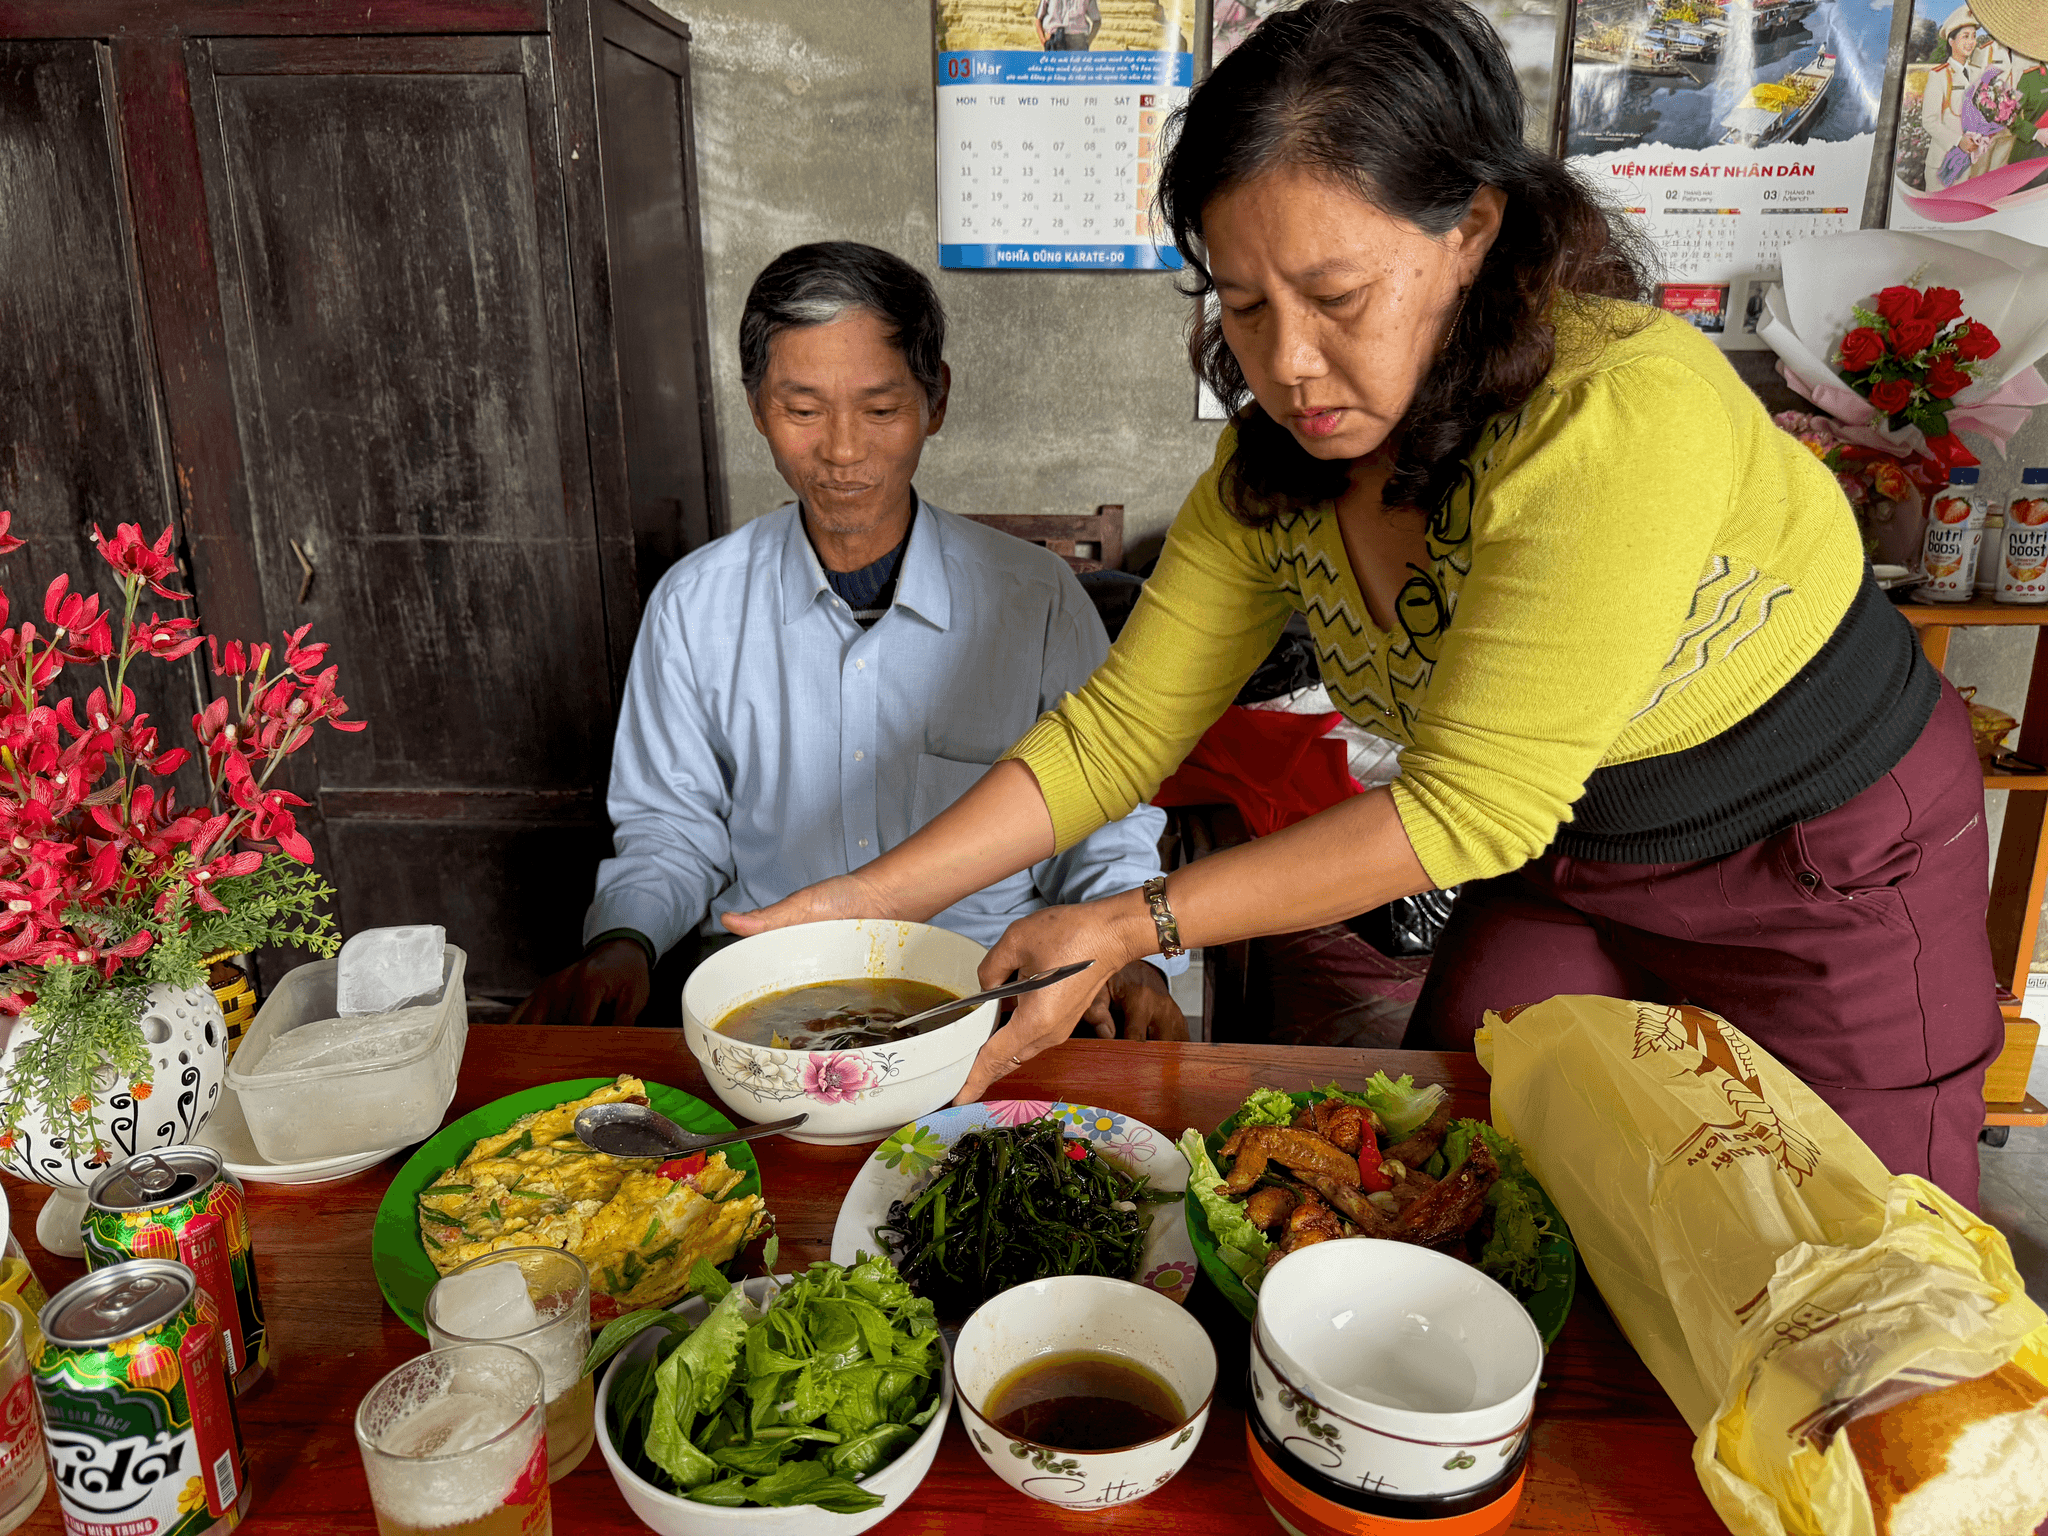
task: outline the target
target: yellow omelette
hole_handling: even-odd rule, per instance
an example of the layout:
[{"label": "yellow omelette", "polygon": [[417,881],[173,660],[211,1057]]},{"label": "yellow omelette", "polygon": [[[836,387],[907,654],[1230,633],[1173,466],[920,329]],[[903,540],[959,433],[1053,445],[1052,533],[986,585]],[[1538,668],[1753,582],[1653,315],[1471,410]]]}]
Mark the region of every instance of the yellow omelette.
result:
[{"label": "yellow omelette", "polygon": [[647,1102],[644,1084],[625,1075],[581,1099],[523,1116],[501,1133],[479,1139],[463,1160],[420,1194],[417,1207],[423,1246],[440,1274],[487,1252],[521,1245],[565,1248],[590,1268],[593,1320],[599,1323],[628,1310],[667,1305],[689,1291],[688,1277],[698,1258],[722,1265],[767,1225],[769,1219],[760,1195],[730,1195],[746,1175],[714,1150],[695,1171],[669,1178],[657,1159],[620,1159],[585,1148],[573,1133],[574,1116],[586,1106],[624,1101]]}]

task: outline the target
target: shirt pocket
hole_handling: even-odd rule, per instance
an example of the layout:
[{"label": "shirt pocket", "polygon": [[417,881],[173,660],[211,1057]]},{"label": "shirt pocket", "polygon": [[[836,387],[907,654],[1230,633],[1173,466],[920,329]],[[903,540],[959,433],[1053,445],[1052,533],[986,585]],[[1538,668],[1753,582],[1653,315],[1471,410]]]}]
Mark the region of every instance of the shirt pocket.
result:
[{"label": "shirt pocket", "polygon": [[[993,765],[989,763],[954,760],[929,754],[919,754],[912,800],[911,832],[917,832],[960,799]],[[988,915],[1019,913],[1041,905],[1035,894],[1032,870],[1025,869],[958,902],[957,909]]]}]

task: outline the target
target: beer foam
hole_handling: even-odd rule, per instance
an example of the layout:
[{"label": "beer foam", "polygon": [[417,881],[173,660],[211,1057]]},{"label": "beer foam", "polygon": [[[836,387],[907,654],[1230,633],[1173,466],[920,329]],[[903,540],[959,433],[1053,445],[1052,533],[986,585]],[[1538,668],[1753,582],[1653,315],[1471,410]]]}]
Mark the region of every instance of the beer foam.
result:
[{"label": "beer foam", "polygon": [[535,1434],[507,1434],[528,1406],[502,1396],[457,1391],[433,1400],[391,1426],[376,1442],[380,1455],[364,1458],[374,1501],[380,1514],[396,1522],[428,1530],[481,1519],[505,1502],[534,1452]]}]

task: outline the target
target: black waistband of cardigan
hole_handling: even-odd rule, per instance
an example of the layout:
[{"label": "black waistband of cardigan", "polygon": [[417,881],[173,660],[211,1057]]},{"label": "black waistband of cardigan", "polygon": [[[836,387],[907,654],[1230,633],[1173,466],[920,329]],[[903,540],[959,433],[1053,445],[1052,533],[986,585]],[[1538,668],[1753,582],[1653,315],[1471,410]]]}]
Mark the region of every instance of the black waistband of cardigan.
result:
[{"label": "black waistband of cardigan", "polygon": [[1832,636],[1787,684],[1748,717],[1694,748],[1595,770],[1550,851],[1582,859],[1629,863],[1683,863],[1722,857],[1845,803],[1887,773],[1917,741],[1939,697],[1940,676],[1926,659],[1914,630],[1867,574]]}]

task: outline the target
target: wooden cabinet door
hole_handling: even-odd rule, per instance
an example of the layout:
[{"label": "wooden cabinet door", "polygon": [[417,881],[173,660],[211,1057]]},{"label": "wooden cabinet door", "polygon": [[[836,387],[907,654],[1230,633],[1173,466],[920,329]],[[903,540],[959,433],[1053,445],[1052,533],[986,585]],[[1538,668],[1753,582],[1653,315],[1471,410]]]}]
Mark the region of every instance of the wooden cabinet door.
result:
[{"label": "wooden cabinet door", "polygon": [[[90,539],[95,522],[111,536],[118,523],[137,523],[152,539],[173,517],[160,408],[116,127],[108,51],[90,40],[0,40],[0,506],[13,511],[12,531],[29,545],[0,563],[0,577],[12,604],[8,622],[44,624],[42,596],[56,574],[69,573],[75,590],[113,592],[113,584]],[[190,742],[189,718],[200,703],[195,665],[141,662],[128,679],[168,745]],[[144,611],[179,612],[178,606],[147,595]],[[179,781],[188,794],[203,784],[195,771]]]},{"label": "wooden cabinet door", "polygon": [[726,516],[716,466],[704,281],[697,230],[699,218],[687,36],[665,15],[659,24],[627,0],[593,0],[608,266],[612,301],[639,597],[643,603],[666,568],[726,528]]},{"label": "wooden cabinet door", "polygon": [[620,658],[631,637],[607,631],[608,610],[631,619],[633,594],[607,591],[595,517],[547,38],[538,36],[210,39],[185,45],[262,605],[271,633],[305,624],[333,644],[343,694],[371,727],[358,735],[320,734],[310,784],[314,833],[349,932],[380,924],[439,921],[469,954],[472,990],[512,996],[579,951],[579,918],[608,839],[600,805]]}]

